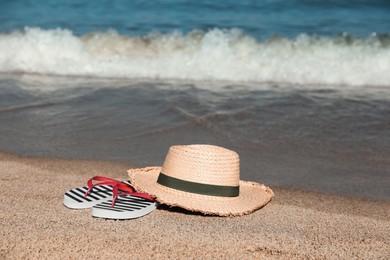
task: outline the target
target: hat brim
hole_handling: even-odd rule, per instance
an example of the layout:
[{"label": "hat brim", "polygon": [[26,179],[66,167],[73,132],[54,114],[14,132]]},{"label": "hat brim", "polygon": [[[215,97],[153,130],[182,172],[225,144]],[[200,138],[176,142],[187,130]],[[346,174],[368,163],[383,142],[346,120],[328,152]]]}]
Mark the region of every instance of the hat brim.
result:
[{"label": "hat brim", "polygon": [[157,179],[161,171],[162,167],[148,167],[144,168],[128,169],[129,179],[135,189],[139,192],[147,193],[153,197],[159,202],[174,207],[180,207],[190,211],[203,213],[208,215],[231,216],[239,216],[248,214],[266,205],[271,200],[274,195],[271,189],[259,183],[244,181],[240,181],[240,192],[238,197],[222,197],[203,195],[181,191],[164,186],[157,183]]}]

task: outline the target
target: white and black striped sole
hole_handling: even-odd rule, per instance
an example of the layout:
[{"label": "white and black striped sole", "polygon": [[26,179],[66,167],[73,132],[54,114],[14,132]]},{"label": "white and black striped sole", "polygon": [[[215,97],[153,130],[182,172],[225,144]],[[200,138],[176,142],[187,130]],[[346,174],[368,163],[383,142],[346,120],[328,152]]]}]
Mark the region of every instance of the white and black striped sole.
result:
[{"label": "white and black striped sole", "polygon": [[[96,186],[92,188],[88,196],[85,196],[86,191],[89,190],[87,186],[72,189],[68,191],[64,194],[64,200],[63,202],[66,207],[73,209],[81,209],[90,208],[97,204],[98,204],[104,201],[112,200],[113,197],[112,186],[106,185],[102,185],[100,186]],[[124,184],[130,184],[127,180]]]},{"label": "white and black striped sole", "polygon": [[116,199],[114,207],[112,207],[112,199],[107,201],[102,202],[92,207],[92,216],[101,218],[112,219],[129,219],[138,218],[148,214],[157,208],[157,204],[155,202],[144,199],[136,196],[127,195],[125,196],[120,196]]}]

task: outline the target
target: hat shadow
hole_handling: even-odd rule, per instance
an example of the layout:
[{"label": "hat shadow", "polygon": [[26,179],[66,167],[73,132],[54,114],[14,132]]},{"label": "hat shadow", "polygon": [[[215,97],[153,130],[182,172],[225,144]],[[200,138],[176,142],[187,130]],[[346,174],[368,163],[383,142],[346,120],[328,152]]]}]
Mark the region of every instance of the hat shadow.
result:
[{"label": "hat shadow", "polygon": [[157,210],[162,210],[175,213],[179,213],[187,215],[199,216],[206,217],[221,217],[217,215],[212,215],[206,214],[199,212],[195,212],[187,210],[183,208],[173,206],[169,206],[164,204],[159,204],[157,208]]}]

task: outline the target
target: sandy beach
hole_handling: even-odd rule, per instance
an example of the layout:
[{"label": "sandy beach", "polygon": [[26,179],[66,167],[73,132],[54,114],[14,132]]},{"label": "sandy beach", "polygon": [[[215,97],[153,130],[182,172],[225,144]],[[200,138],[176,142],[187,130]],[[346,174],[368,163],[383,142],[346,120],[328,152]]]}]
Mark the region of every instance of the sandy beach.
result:
[{"label": "sandy beach", "polygon": [[263,208],[247,216],[233,218],[207,217],[179,210],[163,207],[144,217],[135,220],[117,221],[100,219],[91,217],[90,210],[70,210],[62,204],[64,192],[73,187],[83,186],[88,178],[97,175],[103,175],[119,179],[127,179],[126,170],[132,166],[124,164],[100,161],[71,160],[48,158],[32,158],[0,153],[0,218],[2,224],[0,230],[0,259],[57,259],[94,258],[98,259],[141,258],[237,258],[252,259],[388,259],[390,255],[390,202],[384,202],[352,199],[310,192],[272,187],[276,196],[271,202]]}]

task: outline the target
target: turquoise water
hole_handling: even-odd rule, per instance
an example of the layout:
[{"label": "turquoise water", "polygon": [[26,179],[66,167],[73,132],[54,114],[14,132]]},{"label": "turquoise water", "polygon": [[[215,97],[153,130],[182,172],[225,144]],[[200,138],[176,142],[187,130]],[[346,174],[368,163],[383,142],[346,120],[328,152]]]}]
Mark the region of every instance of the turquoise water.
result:
[{"label": "turquoise water", "polygon": [[390,2],[385,0],[326,1],[308,0],[274,1],[270,0],[264,1],[184,1],[180,0],[138,1],[80,1],[76,0],[66,1],[0,1],[0,31],[12,31],[28,26],[46,29],[61,28],[69,29],[79,35],[94,31],[104,31],[111,28],[124,35],[146,35],[153,31],[168,32],[179,30],[185,33],[197,29],[206,31],[215,28],[225,29],[240,28],[246,33],[260,39],[264,39],[276,34],[291,37],[304,33],[319,35],[333,36],[343,33],[347,33],[364,39],[374,33],[387,35],[389,31],[390,17]]}]

